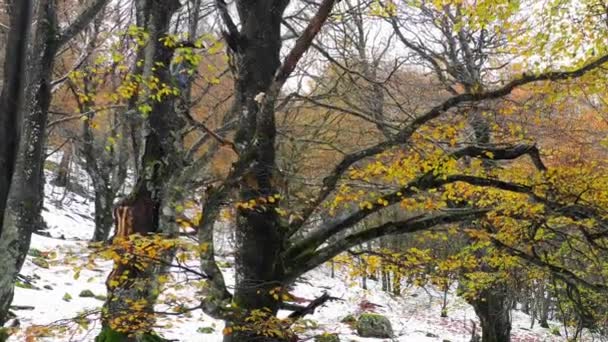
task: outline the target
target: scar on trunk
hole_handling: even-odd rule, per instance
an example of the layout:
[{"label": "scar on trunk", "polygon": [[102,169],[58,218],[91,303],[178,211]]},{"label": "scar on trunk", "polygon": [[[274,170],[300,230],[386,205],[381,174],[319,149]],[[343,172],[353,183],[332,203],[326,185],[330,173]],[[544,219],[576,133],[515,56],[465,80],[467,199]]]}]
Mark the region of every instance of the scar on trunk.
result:
[{"label": "scar on trunk", "polygon": [[[114,215],[115,230],[115,234],[111,241],[114,243],[117,238],[122,239],[127,239],[134,234],[147,235],[156,231],[157,213],[154,201],[145,193],[122,199],[115,207],[113,211]],[[137,271],[130,263],[124,264],[120,263],[116,265],[109,276],[107,285],[112,284],[112,280],[119,280],[125,271],[129,270],[129,274],[133,276]]]}]

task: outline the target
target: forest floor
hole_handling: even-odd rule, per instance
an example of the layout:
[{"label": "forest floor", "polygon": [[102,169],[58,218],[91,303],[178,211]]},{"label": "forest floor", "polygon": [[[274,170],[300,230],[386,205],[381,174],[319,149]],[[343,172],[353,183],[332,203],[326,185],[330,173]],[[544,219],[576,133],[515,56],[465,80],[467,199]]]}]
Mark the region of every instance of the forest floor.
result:
[{"label": "forest floor", "polygon": [[[47,184],[44,217],[48,226],[48,236],[34,235],[30,252],[21,274],[25,277],[17,288],[13,305],[19,308],[13,311],[18,315],[21,330],[8,341],[93,341],[100,328],[99,313],[105,293],[105,279],[112,266],[110,261],[96,260],[95,267],[82,269],[79,277],[75,277],[74,265],[85,264],[91,252],[86,241],[93,235],[93,205],[91,199]],[[382,339],[360,338],[350,326],[339,321],[349,314],[358,314],[363,307],[373,307],[375,312],[385,315],[390,319],[396,337],[392,341],[438,341],[465,342],[470,340],[473,321],[479,326],[472,308],[453,293],[448,294],[448,318],[440,318],[442,294],[430,288],[410,287],[404,288],[401,296],[395,296],[381,290],[381,283],[371,280],[367,280],[367,289],[361,288],[359,280],[350,279],[343,271],[332,278],[328,267],[323,267],[306,275],[295,287],[292,293],[298,297],[312,300],[326,291],[332,296],[340,299],[328,303],[306,318],[302,325],[304,330],[301,334],[303,340],[324,332],[338,333],[342,341],[383,341]],[[223,322],[215,320],[197,310],[185,316],[172,316],[159,319],[158,331],[163,337],[180,341],[201,341],[218,342],[222,340]],[[552,335],[551,330],[559,329],[564,336],[563,326],[553,321],[550,329],[544,329],[536,325],[530,330],[530,317],[519,311],[513,311],[512,342],[551,341],[565,341],[566,337]],[[162,296],[173,296],[187,300],[186,306],[197,306],[194,282],[188,282],[184,275],[175,272],[169,290]],[[59,325],[67,329],[56,335],[40,338],[27,338],[41,331],[39,326]],[[234,282],[230,258],[225,258],[221,264],[229,287]],[[90,322],[86,327],[77,325],[68,319],[90,311]],[[80,297],[81,293],[86,290],[91,291],[94,297]],[[189,260],[191,266],[197,269],[197,260]]]}]

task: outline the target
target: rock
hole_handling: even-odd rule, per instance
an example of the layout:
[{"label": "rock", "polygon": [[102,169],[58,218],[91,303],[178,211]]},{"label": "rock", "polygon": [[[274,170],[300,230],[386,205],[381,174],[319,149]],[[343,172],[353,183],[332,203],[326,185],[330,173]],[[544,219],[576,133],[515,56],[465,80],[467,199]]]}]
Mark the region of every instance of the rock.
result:
[{"label": "rock", "polygon": [[357,320],[355,316],[351,314],[348,315],[341,319],[341,322],[344,323],[348,324],[352,324],[356,323]]},{"label": "rock", "polygon": [[64,301],[69,302],[71,301],[72,297],[69,293],[65,293],[63,297],[62,298]]},{"label": "rock", "polygon": [[53,290],[53,288],[49,285],[45,285],[42,287],[49,290]]},{"label": "rock", "polygon": [[36,257],[41,257],[43,256],[41,251],[37,249],[33,248],[30,248],[27,253],[29,256]]},{"label": "rock", "polygon": [[34,233],[41,236],[50,237],[50,238],[52,237],[50,233],[46,231],[38,231],[34,232]]},{"label": "rock", "polygon": [[[104,327],[97,337],[95,339],[96,342],[105,342],[126,341],[130,339],[127,335],[115,331],[110,328]],[[169,342],[174,340],[168,340],[161,337],[153,332],[151,333],[146,333],[142,335],[139,335],[137,340],[141,342]]]},{"label": "rock", "polygon": [[233,266],[230,262],[224,261],[219,261],[217,262],[218,266],[218,267],[223,268],[231,268]]},{"label": "rock", "polygon": [[358,320],[356,324],[356,329],[359,336],[363,337],[386,338],[390,338],[393,336],[393,332],[391,324],[389,320],[384,316],[377,314],[371,314],[367,313],[361,315]]},{"label": "rock", "polygon": [[428,332],[427,332],[425,336],[427,337],[434,338],[438,338],[439,336],[435,334]]},{"label": "rock", "polygon": [[5,328],[4,328],[0,328],[0,342],[3,342],[8,341],[9,336],[10,338],[9,329]]},{"label": "rock", "polygon": [[36,308],[33,306],[27,306],[11,305],[10,308],[14,310],[33,310]]},{"label": "rock", "polygon": [[102,294],[98,295],[95,295],[94,298],[101,301],[104,301],[108,298],[104,295],[100,295]]},{"label": "rock", "polygon": [[317,342],[340,342],[339,335],[334,333],[330,334],[331,333],[323,333],[325,334],[318,335],[314,337],[314,341]]},{"label": "rock", "polygon": [[33,284],[20,281],[16,281],[15,284],[16,287],[24,288],[25,289],[38,290],[40,289],[33,285]]},{"label": "rock", "polygon": [[32,263],[42,268],[48,269],[50,266],[48,262],[48,261],[41,257],[37,257],[32,259]]},{"label": "rock", "polygon": [[199,327],[197,330],[198,333],[205,334],[211,334],[215,332],[214,328],[210,327]]},{"label": "rock", "polygon": [[86,289],[82,291],[81,291],[79,295],[79,297],[90,298],[94,298],[95,296],[95,294],[90,290]]},{"label": "rock", "polygon": [[20,323],[19,319],[15,318],[11,319],[13,320],[10,320],[6,323],[5,324],[6,327],[12,328],[16,328],[20,327]]}]

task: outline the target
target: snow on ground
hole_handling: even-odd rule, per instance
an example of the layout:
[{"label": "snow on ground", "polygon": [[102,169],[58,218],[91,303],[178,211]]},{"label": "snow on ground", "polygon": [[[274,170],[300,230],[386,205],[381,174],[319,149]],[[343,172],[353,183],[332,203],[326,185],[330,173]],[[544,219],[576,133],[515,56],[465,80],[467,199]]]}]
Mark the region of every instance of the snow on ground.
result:
[{"label": "snow on ground", "polygon": [[[21,328],[18,334],[12,337],[9,341],[26,341],[27,329],[33,325],[45,325],[68,319],[88,310],[99,310],[104,298],[83,298],[78,295],[84,290],[89,290],[99,297],[105,295],[105,279],[112,266],[110,261],[98,261],[92,269],[83,269],[75,280],[73,266],[63,264],[65,260],[81,260],[83,264],[90,252],[86,244],[93,232],[93,205],[90,199],[47,185],[44,217],[48,225],[50,236],[33,235],[32,248],[42,253],[49,262],[49,268],[41,267],[34,256],[28,256],[21,274],[31,281],[35,288],[17,287],[13,305],[34,308],[16,310]],[[339,333],[342,341],[384,341],[380,339],[359,338],[349,326],[339,321],[348,314],[356,314],[361,302],[367,301],[380,306],[375,311],[385,315],[391,320],[396,337],[392,341],[470,341],[472,321],[477,319],[472,308],[456,296],[449,295],[448,318],[440,318],[441,294],[428,289],[416,288],[405,289],[402,296],[394,296],[382,291],[378,283],[368,279],[368,290],[352,285],[352,281],[343,276],[331,278],[328,269],[321,268],[307,274],[302,281],[295,286],[293,294],[300,298],[313,299],[325,292],[342,300],[330,302],[305,319],[317,322],[317,327],[305,333],[308,337],[324,332]],[[218,342],[222,340],[223,323],[206,316],[199,309],[186,316],[173,316],[160,319],[158,332],[166,338],[182,341],[201,341]],[[538,327],[529,330],[530,318],[521,312],[513,312],[513,341],[565,341],[563,337],[552,336],[549,330]],[[40,339],[34,341],[93,341],[100,328],[98,320],[92,322],[87,330]],[[184,277],[175,275],[175,284],[168,290],[193,299],[187,306],[197,305],[194,287],[186,284],[182,288]],[[233,269],[223,268],[229,287],[233,284]],[[199,328],[210,327],[215,331],[210,334],[201,334]],[[197,268],[196,261],[192,261],[190,266]]]}]

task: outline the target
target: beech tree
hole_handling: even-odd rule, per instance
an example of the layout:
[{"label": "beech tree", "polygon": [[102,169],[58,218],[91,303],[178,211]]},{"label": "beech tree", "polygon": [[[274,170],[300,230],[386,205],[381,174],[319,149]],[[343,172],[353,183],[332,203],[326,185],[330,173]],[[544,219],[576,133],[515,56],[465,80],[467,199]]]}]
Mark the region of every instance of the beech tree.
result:
[{"label": "beech tree", "polygon": [[[276,138],[275,107],[285,81],[295,68],[302,55],[310,46],[334,7],[334,1],[323,1],[281,64],[279,56],[281,44],[280,25],[287,4],[283,1],[237,2],[239,25],[235,23],[224,3],[220,1],[217,5],[226,29],[226,37],[234,63],[236,98],[233,110],[239,111],[240,127],[234,139],[238,158],[225,181],[213,189],[203,207],[203,218],[199,227],[199,237],[207,251],[202,258],[202,269],[209,278],[209,288],[203,301],[204,311],[227,320],[226,341],[245,341],[253,339],[273,341],[289,338],[283,333],[270,334],[256,328],[256,319],[272,317],[285,304],[283,298],[274,296],[306,272],[317,267],[350,248],[383,236],[408,233],[457,222],[464,222],[509,214],[491,205],[477,205],[454,209],[428,210],[399,221],[389,221],[362,231],[351,231],[354,225],[386,207],[403,201],[407,197],[416,197],[418,193],[443,188],[453,183],[463,183],[526,194],[538,201],[538,195],[519,184],[472,174],[460,174],[455,170],[444,172],[442,168],[462,158],[491,159],[495,161],[512,160],[528,155],[541,175],[547,170],[536,147],[529,144],[497,145],[471,143],[453,150],[439,159],[445,161],[406,177],[396,191],[369,196],[356,195],[341,187],[341,179],[357,177],[352,169],[381,154],[393,153],[400,148],[417,142],[420,131],[426,130],[428,124],[453,113],[460,106],[506,97],[516,88],[535,82],[567,80],[578,77],[603,65],[608,57],[593,58],[579,67],[564,71],[552,71],[521,75],[498,87],[485,89],[476,87],[468,88],[405,121],[392,137],[363,149],[346,154],[324,177],[316,194],[301,211],[293,212],[281,207],[281,190],[277,185],[280,174],[276,167]],[[228,291],[213,256],[213,225],[221,204],[234,189],[238,194],[236,229],[236,287],[233,294]],[[357,198],[361,205],[341,212],[306,233],[308,220],[333,196]],[[315,307],[302,307],[291,315],[292,320]],[[539,201],[559,212],[558,205],[552,206],[545,197]],[[543,263],[536,258],[528,256],[527,261]],[[568,275],[569,282],[577,280]],[[364,173],[360,180],[370,176]]]},{"label": "beech tree", "polygon": [[[18,88],[10,88],[19,99],[19,86],[23,79],[27,79],[23,106],[11,109],[20,109],[11,114],[17,117],[9,121],[7,128],[11,130],[9,136],[9,146],[14,146],[18,151],[6,160],[13,160],[12,165],[6,167],[8,172],[2,176],[12,175],[3,212],[3,223],[0,238],[0,258],[4,272],[0,280],[0,320],[5,320],[13,296],[15,279],[25,260],[33,231],[38,223],[42,206],[43,163],[45,156],[45,138],[49,107],[51,100],[51,86],[53,67],[56,56],[61,47],[71,40],[93,20],[98,12],[104,7],[108,0],[97,0],[84,9],[69,26],[61,29],[57,19],[55,0],[45,0],[37,2],[35,33],[30,52],[27,57],[28,67],[25,74],[8,74],[20,78],[15,84]],[[24,27],[30,25],[27,21],[29,10],[25,6],[20,12],[23,16],[14,18],[15,34],[21,33]],[[14,36],[16,44],[26,44],[19,36]],[[15,50],[7,50],[7,53],[17,53],[23,50],[17,45]],[[15,140],[14,134],[19,134],[19,141]],[[5,62],[15,63],[12,57]],[[17,63],[17,72],[22,72]],[[18,54],[15,57],[25,57]]]},{"label": "beech tree", "polygon": [[23,105],[24,80],[26,63],[27,47],[27,41],[29,36],[32,5],[31,1],[23,1],[19,3],[12,1],[6,4],[9,21],[9,29],[5,51],[2,92],[0,96],[0,133],[2,149],[0,156],[0,173],[2,178],[0,182],[0,228],[3,221],[3,214],[11,183],[20,135],[20,130],[22,118],[18,115]]},{"label": "beech tree", "polygon": [[[134,161],[135,183],[131,193],[114,206],[115,235],[110,245],[92,244],[93,249],[115,263],[105,283],[109,294],[101,311],[102,329],[96,341],[162,341],[155,331],[155,306],[171,265],[204,279],[194,306],[178,305],[175,315],[198,309],[225,322],[225,342],[258,341],[274,342],[294,340],[292,324],[333,298],[327,293],[305,305],[297,304],[288,289],[308,272],[348,252],[364,262],[363,276],[378,263],[364,254],[377,253],[372,241],[441,230],[462,241],[445,260],[433,260],[436,255],[413,247],[381,261],[399,265],[399,276],[421,279],[428,276],[445,288],[458,279],[481,318],[485,341],[509,341],[507,279],[527,268],[551,274],[555,294],[573,297],[570,312],[588,325],[597,320],[605,293],[607,224],[606,165],[583,159],[567,164],[556,163],[534,130],[501,123],[514,108],[520,92],[538,90],[557,102],[564,89],[577,85],[598,97],[605,84],[606,48],[605,7],[593,1],[560,2],[535,14],[547,31],[520,30],[525,9],[516,1],[486,0],[474,4],[450,0],[406,2],[323,0],[290,7],[290,0],[214,1],[233,83],[230,108],[215,117],[213,125],[193,114],[192,77],[203,53],[221,49],[223,44],[202,40],[197,29],[203,1],[136,0],[125,5],[137,18],[122,34],[135,42],[130,60],[114,53],[107,62],[84,61],[96,67],[77,71],[68,78],[79,107],[76,111],[89,119],[82,124],[89,174],[98,177],[99,160],[94,162],[92,112],[98,113],[92,69],[109,66],[121,79],[113,98],[128,110],[114,115],[127,128]],[[94,0],[72,23],[60,30],[53,0],[39,0],[25,95],[23,132],[14,164],[0,238],[0,304],[0,319],[5,318],[13,293],[13,282],[22,265],[41,206],[42,169],[53,66],[57,51],[87,26],[108,1]],[[214,236],[223,211],[234,212],[235,287],[229,290],[217,259]],[[292,152],[283,143],[311,136],[330,146],[338,133],[341,141],[313,168],[293,167],[317,151],[295,143]],[[178,238],[186,200],[202,198],[196,217],[188,223],[197,230],[196,246]],[[389,38],[379,53],[370,53],[365,31],[370,21],[386,26]],[[305,86],[292,91],[289,80],[315,74],[315,63],[303,65],[307,53],[324,62],[309,91]],[[200,270],[189,269],[174,256],[186,251],[200,259]],[[559,29],[570,15],[580,15],[583,30]],[[221,156],[229,168],[210,177],[210,170]],[[444,274],[419,274],[420,266],[426,264]],[[106,240],[110,220],[107,213],[99,240]],[[289,129],[289,121],[303,124],[279,138],[280,129]],[[292,312],[284,320],[276,317],[281,308]],[[337,125],[331,118],[348,114],[348,119]],[[180,18],[185,6],[189,12],[186,24]],[[400,66],[405,59],[412,62],[409,70]],[[594,53],[576,52],[591,45]],[[222,83],[216,74],[208,84]]]}]

